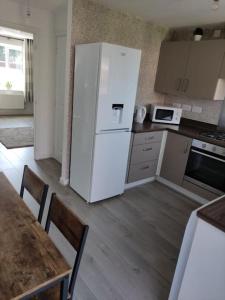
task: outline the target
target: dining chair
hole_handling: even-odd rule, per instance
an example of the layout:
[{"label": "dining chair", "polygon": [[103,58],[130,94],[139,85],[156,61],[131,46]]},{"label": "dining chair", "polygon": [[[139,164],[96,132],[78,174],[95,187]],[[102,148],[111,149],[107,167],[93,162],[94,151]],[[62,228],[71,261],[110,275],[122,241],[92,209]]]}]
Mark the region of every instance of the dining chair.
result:
[{"label": "dining chair", "polygon": [[[83,252],[89,228],[89,226],[84,224],[72,211],[65,206],[60,198],[53,192],[51,199],[48,215],[46,223],[45,229],[48,234],[51,221],[55,225],[76,251],[76,256],[69,284],[68,295],[67,299],[72,300],[73,298],[75,284]],[[55,288],[50,289],[39,296],[38,299],[59,300],[60,298],[60,286],[56,286]]]},{"label": "dining chair", "polygon": [[23,175],[20,192],[20,197],[23,198],[24,194],[24,190],[26,189],[33,198],[37,201],[40,206],[38,216],[38,220],[40,224],[42,220],[42,219],[48,191],[49,186],[40,178],[26,165],[25,164],[24,169]]}]

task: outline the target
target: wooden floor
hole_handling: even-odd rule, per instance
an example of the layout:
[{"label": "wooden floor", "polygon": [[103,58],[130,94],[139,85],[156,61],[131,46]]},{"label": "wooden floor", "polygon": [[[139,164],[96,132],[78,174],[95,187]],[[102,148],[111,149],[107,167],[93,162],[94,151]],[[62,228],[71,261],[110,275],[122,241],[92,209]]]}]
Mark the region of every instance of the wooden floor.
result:
[{"label": "wooden floor", "polygon": [[[50,192],[55,191],[63,198],[68,206],[86,222],[90,225],[90,229],[76,287],[76,299],[81,300],[164,300],[168,299],[168,295],[186,223],[190,214],[198,205],[185,197],[156,182],[126,191],[124,195],[92,205],[88,205],[75,193],[69,188],[62,187],[58,182],[60,171],[60,166],[55,160],[51,159],[35,162],[33,158],[33,148],[24,148],[7,150],[0,144],[0,169],[2,169],[19,192],[23,167],[25,162],[50,185]],[[50,231],[51,237],[71,264],[74,258],[74,253],[72,249],[54,227]],[[37,216],[37,207],[35,202],[26,195],[26,203]],[[44,222],[46,218],[45,211]]]}]

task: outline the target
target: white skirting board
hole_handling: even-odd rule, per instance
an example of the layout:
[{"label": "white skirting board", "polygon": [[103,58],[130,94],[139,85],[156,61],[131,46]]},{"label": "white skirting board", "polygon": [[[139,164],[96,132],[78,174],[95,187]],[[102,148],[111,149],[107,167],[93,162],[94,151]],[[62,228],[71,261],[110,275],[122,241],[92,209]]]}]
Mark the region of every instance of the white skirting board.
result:
[{"label": "white skirting board", "polygon": [[137,181],[130,183],[125,184],[125,190],[128,189],[141,185],[151,182],[155,181],[155,177],[151,177],[149,178]]},{"label": "white skirting board", "polygon": [[159,176],[154,176],[156,177],[152,177],[134,182],[126,184],[125,185],[125,190],[132,188],[148,183],[152,182],[157,181],[165,185],[183,195],[203,205],[208,203],[209,202],[208,200],[201,197],[196,194],[189,191]]},{"label": "white skirting board", "polygon": [[65,186],[69,185],[69,178],[60,177],[60,180],[59,181],[61,185]]},{"label": "white skirting board", "polygon": [[209,201],[204,198],[201,197],[196,194],[189,191],[180,186],[177,185],[157,175],[156,180],[159,182],[166,185],[167,186],[176,191],[193,200],[203,205],[208,203]]}]

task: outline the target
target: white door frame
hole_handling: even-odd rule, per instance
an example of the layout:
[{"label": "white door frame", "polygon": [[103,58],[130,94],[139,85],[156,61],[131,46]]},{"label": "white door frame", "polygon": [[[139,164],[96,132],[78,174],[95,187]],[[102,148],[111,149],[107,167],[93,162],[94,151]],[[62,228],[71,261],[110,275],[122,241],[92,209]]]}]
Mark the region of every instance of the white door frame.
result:
[{"label": "white door frame", "polygon": [[72,70],[73,66],[71,66],[72,50],[72,41],[73,9],[73,0],[68,0],[67,15],[67,43],[66,50],[67,48],[66,59],[66,68],[65,75],[66,73],[65,84],[65,88],[64,111],[64,122],[63,137],[62,160],[62,165],[60,181],[61,185],[68,185],[69,183],[70,156],[71,136],[72,128],[71,124],[72,120],[72,96],[73,90],[72,92],[71,82]]},{"label": "white door frame", "polygon": [[[62,162],[62,154],[63,140],[62,142],[63,136],[64,124],[63,119],[64,121],[64,111],[65,89],[65,68],[61,73],[61,69],[66,67],[65,66],[66,54],[66,49],[65,45],[67,40],[67,36],[66,33],[61,33],[56,35],[56,49],[57,47],[56,56],[56,92],[55,110],[54,131],[54,157],[57,161]],[[60,59],[62,59],[59,55],[59,51],[60,49],[58,48],[60,39],[64,39],[63,42],[63,60]],[[62,130],[61,132],[62,136],[57,134],[57,130],[60,130],[60,127]],[[62,115],[58,116],[57,112],[62,111]],[[63,82],[63,95],[61,91],[62,89],[61,82]],[[60,62],[63,62],[63,65],[59,66]],[[61,152],[58,151],[59,147],[61,147]],[[57,119],[61,116],[62,120]],[[59,123],[61,124],[61,128],[60,125],[58,128]],[[62,46],[61,42],[59,46]],[[58,81],[59,77],[60,75],[60,80]],[[57,98],[59,94],[60,98]],[[59,99],[60,103],[57,101]],[[64,80],[61,79],[63,78]],[[61,98],[62,95],[62,100]]]}]

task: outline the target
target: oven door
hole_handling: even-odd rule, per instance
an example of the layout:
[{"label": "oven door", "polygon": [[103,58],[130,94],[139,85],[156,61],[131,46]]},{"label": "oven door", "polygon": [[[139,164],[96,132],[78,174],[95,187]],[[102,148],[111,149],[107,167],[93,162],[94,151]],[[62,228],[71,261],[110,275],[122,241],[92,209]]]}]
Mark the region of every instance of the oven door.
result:
[{"label": "oven door", "polygon": [[194,183],[199,185],[212,191],[221,191],[225,192],[225,158],[222,157],[213,153],[198,149],[193,147],[190,152],[186,169],[185,174],[186,179],[191,181]]},{"label": "oven door", "polygon": [[153,121],[158,122],[168,123],[172,123],[174,118],[174,113],[175,115],[174,109],[168,109],[160,108],[156,108],[155,111],[154,117]]}]

